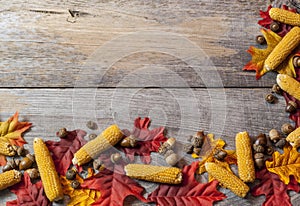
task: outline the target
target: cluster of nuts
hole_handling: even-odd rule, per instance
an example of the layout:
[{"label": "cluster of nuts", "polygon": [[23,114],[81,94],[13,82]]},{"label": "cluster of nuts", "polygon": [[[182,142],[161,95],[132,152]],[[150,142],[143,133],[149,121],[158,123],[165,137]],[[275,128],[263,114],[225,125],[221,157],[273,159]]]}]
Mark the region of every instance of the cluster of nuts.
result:
[{"label": "cluster of nuts", "polygon": [[268,144],[267,138],[265,134],[259,134],[256,138],[256,139],[252,147],[253,147],[254,154],[254,158],[256,167],[260,169],[261,168],[264,166],[265,161],[264,154],[268,155],[272,155],[274,151],[273,147],[272,146],[268,146],[267,142]]},{"label": "cluster of nuts", "polygon": [[279,85],[277,84],[275,84],[272,86],[271,93],[270,93],[265,96],[265,100],[269,103],[275,103],[277,101],[277,97],[273,94],[282,95],[282,91],[283,92]]},{"label": "cluster of nuts", "polygon": [[[37,167],[36,169],[35,159],[34,155],[31,155],[28,150],[26,150],[22,145],[21,147],[13,146],[15,153],[15,157],[7,161],[6,165],[3,166],[2,171],[4,172],[15,169],[16,170],[23,170],[29,175],[31,179],[35,179],[39,177],[39,173]],[[16,156],[17,158],[17,159],[15,158]]]},{"label": "cluster of nuts", "polygon": [[[285,146],[287,142],[285,136],[283,136],[275,129],[273,129],[269,131],[269,137],[272,143],[274,143],[275,146],[281,149]],[[281,132],[285,135],[287,135],[291,133],[295,129],[291,124],[287,123],[284,123],[281,128]]]},{"label": "cluster of nuts", "polygon": [[204,141],[205,135],[204,136],[204,131],[200,130],[202,131],[198,131],[195,135],[189,137],[188,140],[188,141],[192,143],[188,143],[184,145],[184,150],[187,154],[191,154],[194,153],[198,155],[200,154],[202,146]]},{"label": "cluster of nuts", "polygon": [[167,141],[162,144],[161,145],[158,150],[159,154],[163,155],[167,164],[171,166],[175,166],[177,163],[179,159],[178,155],[175,153],[173,149],[175,145],[176,141],[176,139],[172,137],[169,137]]},{"label": "cluster of nuts", "polygon": [[[280,23],[278,22],[273,21],[270,25],[270,29],[274,32],[275,32],[275,33],[280,31],[281,27],[280,29]],[[265,37],[263,35],[260,35],[256,36],[256,42],[261,45],[263,45],[267,43]]]},{"label": "cluster of nuts", "polygon": [[71,180],[72,180],[70,184],[71,187],[75,189],[81,188],[80,187],[80,183],[77,179],[76,181],[77,171],[77,169],[76,168],[73,168],[69,169],[66,173],[66,179]]}]

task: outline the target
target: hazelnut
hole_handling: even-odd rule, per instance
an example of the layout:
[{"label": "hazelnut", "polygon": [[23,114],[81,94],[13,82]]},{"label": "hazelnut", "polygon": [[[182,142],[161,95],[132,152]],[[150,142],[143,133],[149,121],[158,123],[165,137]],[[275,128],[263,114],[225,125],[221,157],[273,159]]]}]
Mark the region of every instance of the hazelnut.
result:
[{"label": "hazelnut", "polygon": [[86,124],[87,128],[91,129],[92,130],[96,130],[98,127],[96,123],[92,121],[88,121]]},{"label": "hazelnut", "polygon": [[167,164],[169,164],[171,166],[177,165],[175,164],[177,163],[179,158],[177,154],[174,153],[170,155],[165,158]]},{"label": "hazelnut", "polygon": [[63,128],[59,129],[59,130],[56,135],[61,138],[65,138],[66,137],[68,133],[66,128]]},{"label": "hazelnut", "polygon": [[97,159],[93,161],[93,169],[95,170],[99,170],[99,168],[100,168],[102,164],[101,160]]},{"label": "hazelnut", "polygon": [[96,134],[92,133],[93,134],[89,134],[88,138],[90,139],[88,140],[92,140],[96,138],[98,136]]},{"label": "hazelnut", "polygon": [[123,147],[135,147],[137,143],[136,139],[133,135],[129,135],[131,136],[126,137],[121,141],[120,145]]},{"label": "hazelnut", "polygon": [[30,154],[27,154],[26,157],[24,157],[21,161],[19,165],[19,169],[21,170],[25,170],[31,167],[33,164],[35,160],[34,161],[34,156]]},{"label": "hazelnut", "polygon": [[293,66],[297,68],[300,67],[300,56],[295,56],[293,59]]},{"label": "hazelnut", "polygon": [[293,101],[289,101],[287,104],[286,109],[285,108],[286,112],[293,113],[297,110],[297,103]]},{"label": "hazelnut", "polygon": [[115,153],[111,155],[111,162],[115,164],[119,162],[122,158],[121,154],[119,153]]},{"label": "hazelnut", "polygon": [[253,144],[253,149],[255,153],[261,153],[265,151],[265,150],[264,146],[263,146],[259,144]]},{"label": "hazelnut", "polygon": [[200,155],[201,149],[202,148],[194,147],[193,152],[194,153],[197,155]]},{"label": "hazelnut", "polygon": [[255,161],[254,161],[257,168],[260,169],[264,167],[265,165],[265,160],[263,159],[255,159]]},{"label": "hazelnut", "polygon": [[271,156],[274,152],[274,148],[271,146],[267,146],[266,150],[265,151],[266,154]]},{"label": "hazelnut", "polygon": [[281,130],[284,134],[288,135],[289,134],[293,131],[294,131],[294,127],[290,124],[288,123],[286,123],[282,125]]},{"label": "hazelnut", "polygon": [[165,154],[164,153],[164,158],[166,158],[171,155],[175,153],[174,152],[173,150],[167,150]]},{"label": "hazelnut", "polygon": [[24,172],[28,174],[31,179],[37,179],[40,175],[39,176],[39,171],[35,168],[30,168],[32,169],[28,169]]},{"label": "hazelnut", "polygon": [[214,154],[214,158],[215,158],[220,161],[223,161],[226,156],[227,156],[227,152],[225,150],[217,149]]},{"label": "hazelnut", "polygon": [[274,32],[275,32],[279,31],[280,27],[279,23],[275,22],[272,22],[270,25],[270,29]]},{"label": "hazelnut", "polygon": [[275,145],[277,147],[281,149],[285,146],[286,142],[286,139],[285,138],[281,138]]},{"label": "hazelnut", "polygon": [[184,152],[186,152],[188,154],[192,154],[193,152],[193,148],[194,148],[192,144],[188,143],[186,144],[185,144],[183,148]]},{"label": "hazelnut", "polygon": [[80,184],[78,180],[73,180],[70,185],[72,188],[77,189],[80,187]]},{"label": "hazelnut", "polygon": [[276,97],[272,94],[268,94],[265,96],[265,100],[269,103],[275,103]]},{"label": "hazelnut", "polygon": [[67,170],[66,174],[66,178],[69,180],[73,180],[77,177],[76,176],[77,173],[75,169],[71,169]]},{"label": "hazelnut", "polygon": [[18,156],[20,156],[25,157],[28,152],[29,151],[25,150],[23,146],[22,146],[18,148],[17,151]]},{"label": "hazelnut", "polygon": [[269,137],[272,142],[275,143],[280,139],[280,135],[278,131],[275,129],[273,129],[269,131]]},{"label": "hazelnut", "polygon": [[273,92],[280,95],[282,94],[282,90],[278,84],[274,84],[272,87],[272,92]]},{"label": "hazelnut", "polygon": [[256,36],[256,42],[261,45],[265,44],[266,42],[266,41],[263,35],[260,35]]},{"label": "hazelnut", "polygon": [[261,134],[258,135],[256,139],[254,144],[260,145],[264,146],[267,145],[267,140],[266,135],[261,133]]}]

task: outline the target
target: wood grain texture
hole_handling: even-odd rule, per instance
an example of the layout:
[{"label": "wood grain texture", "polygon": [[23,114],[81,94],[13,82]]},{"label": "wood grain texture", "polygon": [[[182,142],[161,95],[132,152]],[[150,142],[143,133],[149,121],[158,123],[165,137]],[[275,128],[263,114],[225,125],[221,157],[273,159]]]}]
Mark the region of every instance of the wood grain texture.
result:
[{"label": "wood grain texture", "polygon": [[[208,83],[203,80],[209,78],[214,79],[218,76],[218,82],[227,87],[253,87],[270,86],[274,81],[274,75],[267,75],[259,81],[255,80],[253,72],[245,72],[241,71],[246,62],[250,60],[250,55],[245,52],[250,45],[255,45],[254,38],[259,32],[259,28],[256,23],[259,18],[259,9],[265,9],[267,2],[259,1],[212,1],[208,0],[198,1],[194,0],[184,1],[140,1],[136,0],[124,1],[19,1],[15,0],[5,4],[0,13],[2,31],[0,35],[1,42],[0,47],[0,84],[5,87],[127,87],[143,87],[144,83],[154,82],[159,77],[165,81],[159,83],[159,87],[221,87],[213,82]],[[76,10],[80,12],[76,20],[71,18],[68,9]],[[122,82],[126,77],[127,83]]]}]

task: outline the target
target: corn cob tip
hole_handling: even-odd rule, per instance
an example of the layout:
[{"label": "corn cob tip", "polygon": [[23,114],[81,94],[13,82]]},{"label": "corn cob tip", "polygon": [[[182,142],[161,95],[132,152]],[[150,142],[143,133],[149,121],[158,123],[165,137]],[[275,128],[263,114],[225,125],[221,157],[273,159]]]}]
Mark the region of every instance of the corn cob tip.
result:
[{"label": "corn cob tip", "polygon": [[76,157],[75,156],[72,160],[73,165],[77,165],[78,163],[78,161]]}]

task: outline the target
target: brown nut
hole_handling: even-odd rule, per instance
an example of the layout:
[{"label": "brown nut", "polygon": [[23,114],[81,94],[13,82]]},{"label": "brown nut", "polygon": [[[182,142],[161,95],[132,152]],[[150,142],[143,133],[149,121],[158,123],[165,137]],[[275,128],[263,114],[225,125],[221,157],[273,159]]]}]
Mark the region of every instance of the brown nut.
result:
[{"label": "brown nut", "polygon": [[7,164],[2,167],[2,171],[5,172],[13,169],[10,163],[8,161]]},{"label": "brown nut", "polygon": [[281,138],[278,142],[276,142],[275,146],[281,149],[285,146],[287,141],[286,140],[285,138]]},{"label": "brown nut", "polygon": [[88,138],[90,139],[88,140],[92,140],[96,138],[98,136],[96,134],[92,133],[93,134],[89,134]]},{"label": "brown nut", "polygon": [[200,155],[201,149],[202,148],[194,147],[193,152],[194,153],[197,155]]},{"label": "brown nut", "polygon": [[258,135],[256,139],[254,144],[265,146],[267,145],[267,140],[266,135],[261,133],[261,134]]},{"label": "brown nut", "polygon": [[97,123],[92,121],[88,121],[86,124],[87,128],[91,129],[92,130],[96,130],[98,128]]},{"label": "brown nut", "polygon": [[25,150],[23,146],[22,146],[18,148],[17,151],[18,156],[20,156],[25,157],[28,152],[29,151]]},{"label": "brown nut", "polygon": [[288,123],[286,123],[282,125],[281,130],[285,135],[287,135],[291,133],[293,131],[294,131],[295,128],[290,124]]},{"label": "brown nut", "polygon": [[266,42],[266,41],[263,35],[260,35],[256,36],[256,42],[261,45],[265,44]]},{"label": "brown nut", "polygon": [[278,84],[274,84],[272,87],[272,92],[273,92],[280,95],[282,94],[282,90]]},{"label": "brown nut", "polygon": [[257,144],[253,144],[253,149],[255,153],[263,153],[265,151],[265,147],[261,145]]},{"label": "brown nut", "polygon": [[267,146],[266,150],[265,151],[266,154],[271,156],[274,152],[274,148],[271,146]]},{"label": "brown nut", "polygon": [[265,164],[265,160],[263,159],[255,159],[255,164],[258,169],[259,169],[263,168]]},{"label": "brown nut", "polygon": [[66,128],[63,128],[59,129],[59,130],[56,134],[57,136],[61,138],[65,138],[66,137],[68,133]]},{"label": "brown nut", "polygon": [[184,145],[183,148],[184,152],[186,152],[188,154],[192,154],[193,152],[193,148],[194,148],[192,144],[188,143]]},{"label": "brown nut", "polygon": [[37,179],[40,175],[39,176],[39,171],[35,168],[30,168],[32,169],[28,169],[24,172],[28,174],[31,179]]},{"label": "brown nut", "polygon": [[292,101],[290,101],[287,103],[286,110],[285,108],[286,112],[293,113],[297,110],[298,107],[296,102]]},{"label": "brown nut", "polygon": [[227,155],[227,152],[225,150],[217,149],[214,154],[214,158],[215,158],[220,161],[223,161]]},{"label": "brown nut", "polygon": [[128,148],[132,147],[132,148],[136,146],[137,142],[135,137],[133,135],[129,135],[131,136],[126,137],[121,141],[120,145],[123,147],[130,147]]},{"label": "brown nut", "polygon": [[175,164],[178,162],[179,158],[177,154],[174,153],[165,158],[167,164],[169,164],[171,166],[177,165]]},{"label": "brown nut", "polygon": [[300,66],[300,56],[295,56],[293,59],[293,66],[297,68],[299,68]]},{"label": "brown nut", "polygon": [[272,94],[268,94],[265,96],[265,100],[269,103],[275,103],[275,102],[277,98]]},{"label": "brown nut", "polygon": [[255,153],[254,158],[255,159],[264,159],[264,154],[262,153]]},{"label": "brown nut", "polygon": [[25,170],[31,167],[33,164],[35,160],[34,161],[34,156],[30,154],[27,154],[26,157],[24,157],[21,161],[19,165],[19,169],[21,170]]},{"label": "brown nut", "polygon": [[119,153],[115,153],[111,155],[111,162],[115,164],[119,162],[122,158],[121,154]]},{"label": "brown nut", "polygon": [[76,174],[77,174],[76,170],[72,169],[68,169],[70,170],[67,170],[66,174],[66,178],[69,180],[74,180],[76,178]]},{"label": "brown nut", "polygon": [[80,182],[77,180],[73,180],[70,185],[72,188],[77,189],[80,187]]},{"label": "brown nut", "polygon": [[103,162],[102,164],[101,160],[97,159],[93,161],[93,169],[96,170],[100,170],[98,169],[102,166]]},{"label": "brown nut", "polygon": [[270,25],[270,29],[274,32],[275,32],[279,31],[280,27],[279,23],[275,22],[272,22]]},{"label": "brown nut", "polygon": [[273,129],[269,131],[269,137],[272,142],[275,143],[280,139],[280,135],[278,131],[275,129]]}]

